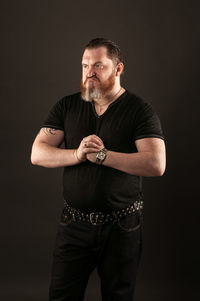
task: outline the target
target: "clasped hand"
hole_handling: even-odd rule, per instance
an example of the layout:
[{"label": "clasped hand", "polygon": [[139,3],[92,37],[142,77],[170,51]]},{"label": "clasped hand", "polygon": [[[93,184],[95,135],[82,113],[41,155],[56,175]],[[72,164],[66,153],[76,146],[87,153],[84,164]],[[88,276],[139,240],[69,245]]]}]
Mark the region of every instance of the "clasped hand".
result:
[{"label": "clasped hand", "polygon": [[96,162],[96,156],[97,152],[98,152],[105,147],[104,146],[102,139],[95,135],[89,135],[91,136],[84,137],[81,142],[77,150],[76,149],[76,153],[78,160],[83,162],[87,160],[94,163]]}]

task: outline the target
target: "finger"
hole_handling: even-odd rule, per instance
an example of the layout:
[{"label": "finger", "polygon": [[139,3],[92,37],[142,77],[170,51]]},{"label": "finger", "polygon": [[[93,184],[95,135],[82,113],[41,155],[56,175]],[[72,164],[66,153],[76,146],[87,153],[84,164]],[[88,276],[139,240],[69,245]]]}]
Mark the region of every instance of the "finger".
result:
[{"label": "finger", "polygon": [[87,148],[90,147],[100,147],[100,144],[98,142],[93,140],[94,141],[90,140],[85,140],[87,141],[83,141],[82,146]]},{"label": "finger", "polygon": [[83,152],[85,154],[86,154],[92,151],[93,152],[99,153],[98,152],[102,149],[100,148],[91,147],[83,149],[82,153]]},{"label": "finger", "polygon": [[88,135],[90,136],[86,137],[86,140],[88,140],[92,139],[93,141],[93,139],[97,141],[102,143],[102,139],[96,135],[92,134],[94,135]]},{"label": "finger", "polygon": [[99,137],[91,137],[89,138],[84,141],[84,145],[86,145],[90,142],[94,143],[98,145],[102,145],[103,144],[101,140],[99,139],[97,138]]},{"label": "finger", "polygon": [[99,149],[102,147],[102,144],[98,144],[95,142],[85,142],[84,145],[84,147],[89,148],[91,147]]},{"label": "finger", "polygon": [[99,150],[95,148],[86,148],[88,149],[84,149],[83,152],[84,154],[91,153],[98,153]]}]

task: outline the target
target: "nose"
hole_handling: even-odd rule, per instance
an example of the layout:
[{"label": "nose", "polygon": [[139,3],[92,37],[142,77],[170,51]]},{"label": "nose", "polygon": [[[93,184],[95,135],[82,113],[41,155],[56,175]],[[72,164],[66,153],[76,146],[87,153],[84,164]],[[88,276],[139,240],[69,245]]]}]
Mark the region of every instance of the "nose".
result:
[{"label": "nose", "polygon": [[95,72],[94,69],[94,68],[95,67],[92,66],[88,67],[87,77],[91,77],[97,74]]}]

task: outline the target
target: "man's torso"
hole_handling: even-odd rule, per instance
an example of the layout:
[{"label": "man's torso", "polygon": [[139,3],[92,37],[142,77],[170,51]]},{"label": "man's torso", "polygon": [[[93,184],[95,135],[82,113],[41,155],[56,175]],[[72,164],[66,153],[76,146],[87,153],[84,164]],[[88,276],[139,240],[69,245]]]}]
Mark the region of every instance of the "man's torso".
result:
[{"label": "man's torso", "polygon": [[[108,150],[125,153],[132,153],[137,152],[135,140],[147,137],[157,137],[162,138],[162,132],[157,117],[149,104],[144,102],[140,99],[126,91],[117,100],[112,103],[102,115],[98,116],[93,103],[84,101],[81,97],[80,93],[65,97],[58,102],[51,111],[43,126],[47,127],[49,126],[64,130],[65,149],[76,149],[83,138],[89,135],[94,134],[100,137]],[[137,200],[141,197],[141,177],[125,173],[118,170],[86,161],[86,162],[77,165],[65,167],[63,175],[63,196],[69,203],[73,207],[82,211],[109,211],[123,208]]]}]

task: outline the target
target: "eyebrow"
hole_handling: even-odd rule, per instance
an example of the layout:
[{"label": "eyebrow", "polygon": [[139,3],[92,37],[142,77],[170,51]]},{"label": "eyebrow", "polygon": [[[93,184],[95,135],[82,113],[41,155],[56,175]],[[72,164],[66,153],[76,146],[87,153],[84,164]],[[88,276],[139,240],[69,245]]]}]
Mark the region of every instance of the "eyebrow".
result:
[{"label": "eyebrow", "polygon": [[[104,63],[102,61],[98,61],[96,62],[92,65],[99,64],[99,63],[102,64]],[[87,64],[83,62],[82,62],[82,64]]]}]

